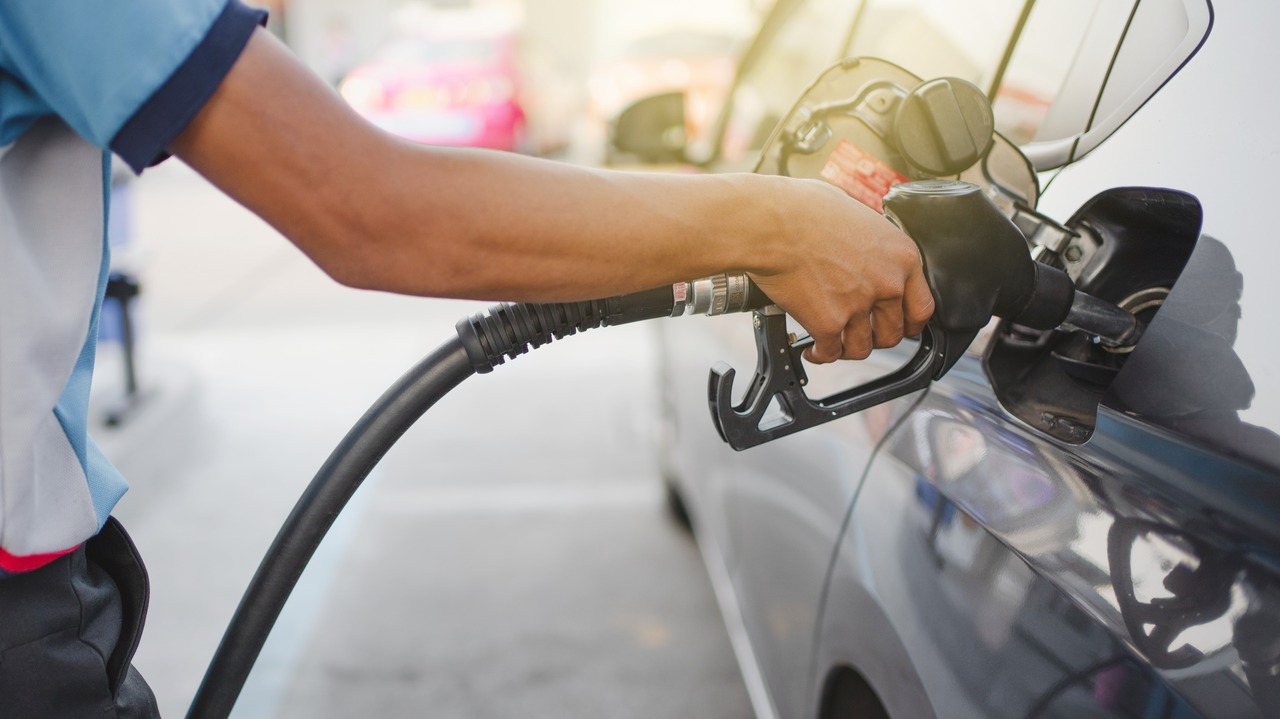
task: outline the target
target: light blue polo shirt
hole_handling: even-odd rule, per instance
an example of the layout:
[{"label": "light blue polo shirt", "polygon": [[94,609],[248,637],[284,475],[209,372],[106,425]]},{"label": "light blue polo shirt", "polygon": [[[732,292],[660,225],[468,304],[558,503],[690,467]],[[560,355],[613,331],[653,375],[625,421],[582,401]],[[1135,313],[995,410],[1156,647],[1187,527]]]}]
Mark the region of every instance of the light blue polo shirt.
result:
[{"label": "light blue polo shirt", "polygon": [[165,158],[164,149],[186,127],[232,66],[265,13],[228,0],[3,0],[0,4],[0,576],[36,568],[77,547],[99,530],[127,486],[88,435],[88,401],[98,320],[109,264],[106,236],[111,151],[121,156],[136,172]]}]

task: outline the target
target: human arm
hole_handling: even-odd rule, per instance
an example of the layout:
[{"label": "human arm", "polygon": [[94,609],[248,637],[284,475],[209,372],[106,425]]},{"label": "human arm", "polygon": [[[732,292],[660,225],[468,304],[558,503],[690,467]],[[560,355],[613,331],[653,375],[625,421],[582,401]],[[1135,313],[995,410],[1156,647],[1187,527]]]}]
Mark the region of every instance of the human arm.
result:
[{"label": "human arm", "polygon": [[689,176],[604,171],[494,152],[422,146],[399,140],[367,124],[266,32],[257,31],[210,99],[169,148],[224,191],[271,223],[338,281],[351,286],[420,295],[530,301],[561,301],[607,296],[731,270],[744,270],[816,338],[810,358],[819,361],[861,357],[919,331],[933,307],[914,244],[882,217],[824,183],[754,175]]}]

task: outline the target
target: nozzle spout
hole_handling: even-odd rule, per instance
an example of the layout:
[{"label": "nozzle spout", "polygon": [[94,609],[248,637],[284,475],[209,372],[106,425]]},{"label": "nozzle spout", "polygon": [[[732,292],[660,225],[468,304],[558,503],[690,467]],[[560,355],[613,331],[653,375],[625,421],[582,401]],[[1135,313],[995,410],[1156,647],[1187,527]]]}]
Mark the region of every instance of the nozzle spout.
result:
[{"label": "nozzle spout", "polygon": [[1061,325],[1062,329],[1077,330],[1097,338],[1100,343],[1114,350],[1123,350],[1132,349],[1142,336],[1143,325],[1133,314],[1112,303],[1076,290],[1068,315]]}]

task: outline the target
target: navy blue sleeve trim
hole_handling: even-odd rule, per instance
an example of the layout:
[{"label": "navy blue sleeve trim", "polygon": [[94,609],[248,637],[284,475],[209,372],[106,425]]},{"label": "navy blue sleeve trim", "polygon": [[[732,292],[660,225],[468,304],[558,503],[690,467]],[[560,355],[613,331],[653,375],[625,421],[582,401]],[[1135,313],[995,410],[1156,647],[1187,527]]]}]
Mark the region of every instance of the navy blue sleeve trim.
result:
[{"label": "navy blue sleeve trim", "polygon": [[111,150],[124,159],[136,173],[167,158],[166,147],[182,132],[213,93],[239,57],[256,27],[265,24],[268,13],[264,10],[245,6],[238,0],[230,0],[213,23],[205,37],[165,83],[147,100],[121,128],[110,144]]}]

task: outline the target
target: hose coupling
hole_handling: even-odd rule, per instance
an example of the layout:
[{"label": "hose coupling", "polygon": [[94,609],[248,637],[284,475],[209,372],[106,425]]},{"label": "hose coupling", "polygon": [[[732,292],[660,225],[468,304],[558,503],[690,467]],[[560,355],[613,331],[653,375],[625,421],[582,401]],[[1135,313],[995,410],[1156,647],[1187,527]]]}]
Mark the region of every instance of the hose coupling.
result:
[{"label": "hose coupling", "polygon": [[672,317],[697,314],[712,316],[746,311],[757,307],[759,301],[763,296],[750,280],[745,272],[719,274],[687,282],[677,282],[672,286],[674,299]]}]

